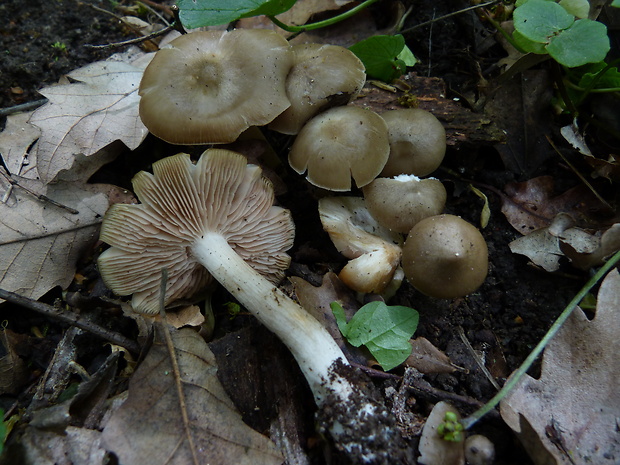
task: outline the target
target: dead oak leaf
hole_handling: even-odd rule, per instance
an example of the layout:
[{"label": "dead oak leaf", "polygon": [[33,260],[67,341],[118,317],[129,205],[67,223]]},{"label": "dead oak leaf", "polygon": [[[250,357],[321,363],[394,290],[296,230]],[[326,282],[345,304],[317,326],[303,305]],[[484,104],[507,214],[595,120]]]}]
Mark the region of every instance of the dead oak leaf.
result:
[{"label": "dead oak leaf", "polygon": [[37,153],[37,167],[40,179],[46,182],[52,181],[60,171],[70,170],[78,153],[88,157],[115,141],[120,140],[130,149],[134,149],[143,141],[147,134],[147,130],[140,120],[138,111],[139,101],[138,89],[145,65],[145,60],[140,60],[138,65],[117,61],[99,61],[68,73],[71,83],[46,87],[40,91],[49,101],[33,113],[29,122],[42,130]]},{"label": "dead oak leaf", "polygon": [[[122,463],[136,465],[211,464],[228,465],[280,465],[283,460],[271,441],[250,428],[242,420],[218,379],[215,358],[205,342],[193,329],[174,330],[170,329],[181,378],[176,378],[168,349],[159,337],[130,380],[128,397],[124,404],[113,414],[103,431],[103,445],[117,455]],[[178,389],[182,389],[182,399]]]},{"label": "dead oak leaf", "polygon": [[[602,283],[598,295],[596,317],[590,322],[580,308],[576,308],[544,352],[540,380],[526,375],[513,391],[500,404],[502,417],[513,430],[525,437],[530,427],[536,432],[537,438],[523,441],[531,457],[552,456],[558,465],[614,465],[620,462],[620,436],[618,432],[618,420],[620,416],[620,385],[617,379],[620,368],[620,359],[617,354],[620,349],[620,319],[617,312],[620,307],[620,274],[615,270],[609,273]],[[537,464],[548,463],[541,459]]]}]

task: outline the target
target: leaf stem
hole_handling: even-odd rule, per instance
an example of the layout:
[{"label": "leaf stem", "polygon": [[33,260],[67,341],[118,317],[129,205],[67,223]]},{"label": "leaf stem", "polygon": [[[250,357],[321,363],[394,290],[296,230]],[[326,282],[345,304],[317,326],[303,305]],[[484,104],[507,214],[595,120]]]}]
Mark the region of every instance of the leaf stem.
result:
[{"label": "leaf stem", "polygon": [[355,7],[337,16],[321,21],[300,26],[288,25],[280,21],[274,16],[267,16],[271,21],[279,27],[287,32],[298,33],[330,26],[339,22],[347,19],[356,14],[360,11],[374,3],[375,3],[379,0],[366,0]]},{"label": "leaf stem", "polygon": [[499,403],[521,380],[523,376],[569,317],[572,312],[595,284],[601,280],[606,274],[620,259],[620,251],[618,251],[608,260],[577,294],[566,307],[545,335],[521,365],[511,376],[499,392],[482,407],[469,416],[463,419],[461,422],[466,430],[472,426],[485,415],[496,407]]}]

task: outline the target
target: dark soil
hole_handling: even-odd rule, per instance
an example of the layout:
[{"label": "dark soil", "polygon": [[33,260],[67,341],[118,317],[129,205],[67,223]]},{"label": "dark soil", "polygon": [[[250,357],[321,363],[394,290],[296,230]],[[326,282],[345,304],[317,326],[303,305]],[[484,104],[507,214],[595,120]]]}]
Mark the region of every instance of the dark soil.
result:
[{"label": "dark soil", "polygon": [[[478,368],[459,335],[459,326],[475,350],[485,352],[492,373],[501,383],[524,359],[589,276],[565,265],[557,274],[545,273],[530,265],[526,258],[511,253],[507,244],[520,235],[501,214],[501,198],[482,186],[489,185],[501,191],[506,183],[542,174],[553,175],[562,186],[576,185],[580,181],[551,154],[528,173],[508,170],[493,143],[481,144],[462,141],[449,147],[443,169],[434,174],[445,183],[449,192],[447,212],[459,215],[478,226],[482,204],[480,198],[462,188],[470,179],[488,195],[492,212],[489,224],[482,232],[489,247],[490,273],[483,287],[466,298],[446,301],[427,298],[405,283],[393,302],[413,307],[420,312],[420,324],[416,335],[425,337],[449,355],[453,362],[468,370],[447,375],[430,375],[425,377],[436,390],[483,402],[493,396],[495,390]],[[0,4],[0,49],[2,56],[0,71],[0,108],[40,99],[36,90],[55,82],[66,72],[105,57],[117,50],[94,51],[85,45],[108,43],[129,38],[116,19],[93,9],[86,3],[73,0],[45,1],[3,0]],[[313,438],[313,407],[303,383],[282,379],[300,376],[286,351],[264,331],[256,330],[256,323],[249,317],[242,316],[231,322],[220,308],[214,351],[225,355],[229,367],[222,366],[220,376],[249,424],[264,432],[269,423],[265,418],[274,414],[274,395],[299,402],[294,407],[301,419],[302,439]],[[416,30],[406,35],[410,47],[421,60],[417,73],[442,78],[448,85],[449,98],[477,93],[481,68],[490,80],[496,73],[492,65],[505,55],[490,37],[492,33],[472,15],[463,15]],[[316,279],[329,270],[338,271],[345,263],[322,230],[316,209],[317,191],[309,187],[302,178],[285,170],[281,174],[288,190],[278,200],[292,211],[298,230],[295,247],[291,252],[295,266]],[[487,434],[497,447],[497,465],[528,465],[529,460],[512,434],[496,415],[490,415],[473,430]],[[423,2],[415,2],[416,17],[409,20],[412,25],[466,6],[460,2]],[[97,179],[126,186],[131,174],[125,168],[136,160],[131,156],[106,167]],[[27,332],[32,324],[53,324],[27,312],[16,312],[11,323],[13,330]],[[413,412],[424,416],[441,395],[420,396],[411,406]],[[43,369],[56,341],[50,339],[40,345],[36,365]],[[230,358],[230,344],[239,335],[248,335],[247,352],[237,345],[235,356]],[[163,156],[171,149],[150,137],[145,144]],[[378,375],[374,379],[382,393],[389,385],[398,388],[398,379],[383,379]],[[85,258],[84,274],[95,275],[92,259]],[[259,377],[261,389],[244,389],[240,387]],[[474,410],[473,403],[457,405],[465,416]],[[315,463],[324,463],[323,451],[314,448]],[[248,378],[240,381],[233,371],[240,366]],[[112,8],[109,2],[93,0],[91,4],[108,9]],[[225,302],[230,298],[219,292],[214,302]],[[277,139],[282,153],[286,151],[288,141]],[[97,354],[89,353],[87,358],[93,363],[100,358]],[[61,326],[49,333],[57,340]],[[374,14],[381,14],[380,2],[374,9]],[[283,393],[282,388],[290,385],[292,392]],[[267,339],[258,343],[256,333]],[[515,120],[524,118],[524,114],[514,114]],[[132,331],[118,326],[117,331]]]}]

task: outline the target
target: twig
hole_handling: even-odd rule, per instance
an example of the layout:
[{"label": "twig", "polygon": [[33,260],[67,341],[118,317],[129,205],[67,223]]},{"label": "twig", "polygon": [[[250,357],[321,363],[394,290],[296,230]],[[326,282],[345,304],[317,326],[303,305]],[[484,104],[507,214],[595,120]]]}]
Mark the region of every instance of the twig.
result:
[{"label": "twig", "polygon": [[500,2],[500,0],[494,0],[488,2],[472,6],[456,11],[447,14],[419,24],[403,30],[399,33],[404,34],[410,32],[421,27],[423,27],[448,18],[457,15],[470,11],[481,8],[483,8],[494,5]]},{"label": "twig", "polygon": [[43,105],[49,101],[45,98],[41,99],[0,109],[0,117],[7,116],[16,113],[28,111],[33,110]]},{"label": "twig", "polygon": [[467,338],[463,329],[461,326],[458,326],[457,331],[462,341],[470,352],[473,358],[478,366],[485,375],[491,384],[492,384],[498,392],[501,388],[495,379],[486,367],[484,363],[476,353],[471,344]]},{"label": "twig", "polygon": [[64,311],[61,309],[28,298],[15,293],[0,289],[0,298],[42,314],[50,318],[70,324],[93,334],[114,344],[124,347],[134,354],[140,353],[140,346],[134,341],[116,332],[104,328],[77,314]]},{"label": "twig", "polygon": [[169,25],[158,31],[150,34],[146,36],[129,39],[124,41],[100,45],[86,44],[84,46],[91,49],[105,49],[114,48],[137,44],[150,40],[165,34],[172,30],[176,29],[174,25]]},{"label": "twig", "polygon": [[12,178],[12,175],[5,170],[0,170],[0,174],[6,179],[8,183],[12,186],[18,187],[27,192],[41,201],[50,203],[51,204],[62,209],[63,209],[72,214],[79,214],[79,211],[58,202],[50,198],[45,195],[37,193],[26,187],[19,184],[19,182]]},{"label": "twig", "polygon": [[561,327],[581,301],[596,283],[597,284],[620,259],[620,251],[618,251],[608,260],[577,294],[566,307],[545,335],[521,365],[510,377],[499,392],[481,408],[461,421],[465,429],[468,429],[488,413],[494,410],[501,400],[509,394],[512,390],[521,380],[523,376],[542,352]]}]

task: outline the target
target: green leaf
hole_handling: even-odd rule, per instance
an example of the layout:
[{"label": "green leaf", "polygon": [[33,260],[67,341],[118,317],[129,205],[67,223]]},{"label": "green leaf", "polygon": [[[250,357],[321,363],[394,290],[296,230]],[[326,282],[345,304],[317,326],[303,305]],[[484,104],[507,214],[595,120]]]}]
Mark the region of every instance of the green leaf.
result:
[{"label": "green leaf", "polygon": [[225,24],[241,18],[260,15],[267,15],[274,16],[283,13],[292,7],[296,0],[178,0],[177,5],[180,10],[180,20],[184,27],[192,28]]},{"label": "green leaf", "polygon": [[515,30],[531,41],[542,43],[548,43],[551,38],[559,32],[571,26],[574,21],[574,17],[558,4],[553,2],[549,2],[544,0],[529,0],[528,2],[515,9],[513,15]]},{"label": "green leaf", "polygon": [[[387,82],[390,82],[399,77],[406,72],[406,62],[399,57],[405,48],[405,41],[402,35],[381,35],[368,38],[355,44],[349,48],[364,64],[368,76]],[[411,57],[406,56],[409,61]]]},{"label": "green leaf", "polygon": [[515,30],[513,33],[513,38],[522,51],[529,53],[542,54],[548,54],[544,44],[532,41],[528,39],[521,34]]},{"label": "green leaf", "polygon": [[410,354],[412,349],[409,340],[417,328],[419,317],[418,312],[408,307],[400,306],[388,306],[382,302],[372,302],[359,309],[347,325],[343,309],[337,302],[332,302],[331,307],[339,327],[342,333],[352,345],[357,347],[365,345],[378,362],[385,370],[389,370],[401,364]]},{"label": "green leaf", "polygon": [[[611,67],[597,80],[594,89],[599,89],[620,88],[620,73],[616,67]],[[584,88],[589,87],[592,82],[607,65],[604,61],[599,63],[591,64],[585,69],[578,83],[579,87]]]},{"label": "green leaf", "polygon": [[620,0],[614,0],[611,2],[611,6],[613,7],[620,8]]},{"label": "green leaf", "polygon": [[589,13],[590,5],[588,0],[560,0],[559,5],[563,7],[568,13],[572,15],[582,19],[587,18]]},{"label": "green leaf", "polygon": [[582,19],[577,21],[569,28],[562,32],[552,39],[546,48],[551,57],[561,64],[568,67],[575,67],[590,63],[602,62],[610,49],[610,43],[607,33],[607,29],[605,25],[599,22],[586,19]]},{"label": "green leaf", "polygon": [[417,60],[412,51],[405,45],[403,49],[399,55],[398,54],[397,59],[403,61],[407,67],[411,67],[415,65],[417,62]]}]

